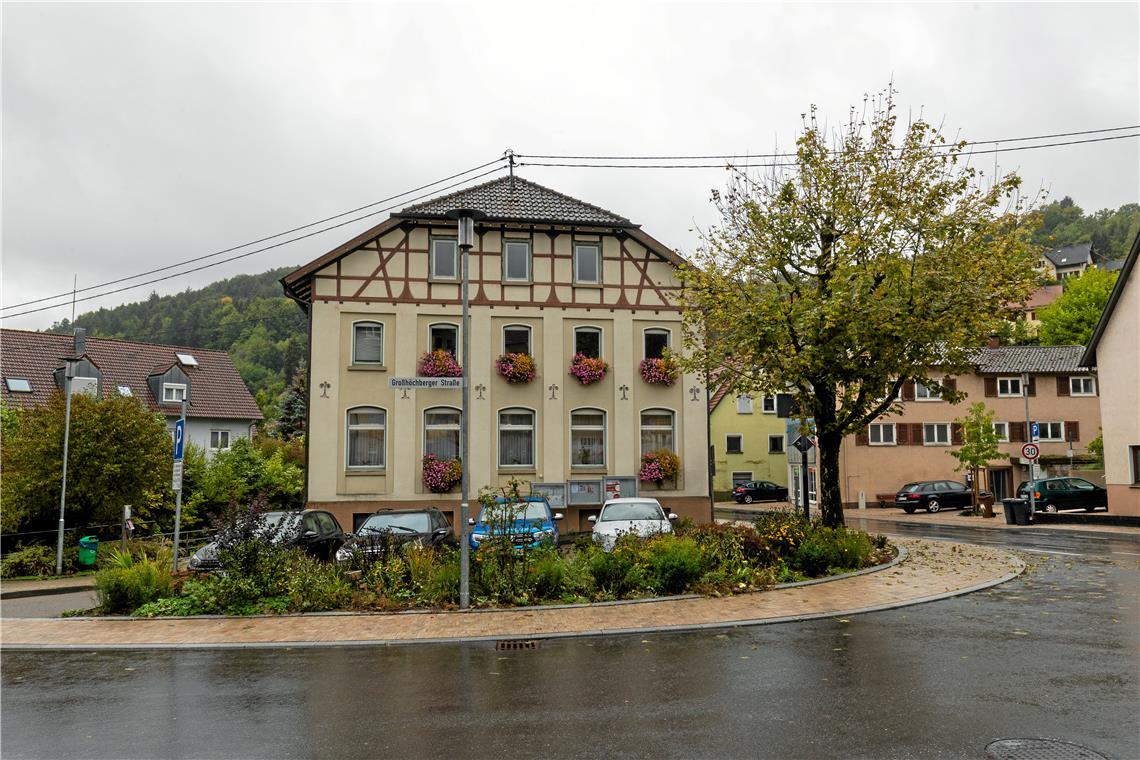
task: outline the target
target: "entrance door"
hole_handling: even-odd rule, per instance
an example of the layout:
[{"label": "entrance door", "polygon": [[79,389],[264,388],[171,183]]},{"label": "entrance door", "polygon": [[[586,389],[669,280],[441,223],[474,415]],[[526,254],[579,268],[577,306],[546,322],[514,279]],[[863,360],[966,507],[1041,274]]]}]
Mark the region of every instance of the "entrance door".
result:
[{"label": "entrance door", "polygon": [[992,469],[988,471],[990,487],[995,499],[995,503],[999,503],[1003,498],[1009,498],[1012,494],[1012,480],[1011,471],[1008,467],[1001,469]]}]

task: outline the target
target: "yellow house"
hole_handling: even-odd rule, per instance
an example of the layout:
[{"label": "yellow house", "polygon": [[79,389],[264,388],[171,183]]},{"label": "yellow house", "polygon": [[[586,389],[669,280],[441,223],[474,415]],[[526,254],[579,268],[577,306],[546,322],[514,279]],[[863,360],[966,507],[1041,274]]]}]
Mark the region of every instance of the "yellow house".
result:
[{"label": "yellow house", "polygon": [[722,385],[710,396],[709,405],[711,437],[715,470],[712,489],[717,500],[728,500],[732,488],[737,484],[754,480],[765,480],[787,486],[787,422],[776,415],[776,396],[765,395],[756,398],[746,395],[736,396],[727,392],[726,386]]},{"label": "yellow house", "polygon": [[[585,530],[607,494],[651,494],[676,513],[709,522],[705,391],[698,375],[678,374],[666,384],[644,369],[681,344],[683,323],[674,296],[681,286],[675,271],[682,258],[624,217],[512,175],[411,206],[282,279],[285,290],[308,313],[310,334],[307,503],[332,510],[346,527],[378,509],[433,505],[457,518],[459,489],[424,473],[458,457],[462,392],[456,388],[405,388],[389,380],[452,373],[465,363],[470,377],[470,477],[472,497],[481,486],[503,486],[513,477],[537,485],[566,516],[562,531]],[[471,356],[460,355],[461,261],[455,223],[445,215],[456,207],[483,211],[470,254]],[[643,454],[666,448],[680,459],[680,473],[659,482],[638,480]],[[526,354],[536,366],[507,377],[500,358]],[[578,371],[588,359],[593,373]]]}]

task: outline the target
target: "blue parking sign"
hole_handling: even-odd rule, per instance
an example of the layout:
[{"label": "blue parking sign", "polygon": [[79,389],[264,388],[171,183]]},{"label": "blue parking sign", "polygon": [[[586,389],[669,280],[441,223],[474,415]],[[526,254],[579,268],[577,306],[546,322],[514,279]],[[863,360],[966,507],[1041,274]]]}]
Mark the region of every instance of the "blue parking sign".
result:
[{"label": "blue parking sign", "polygon": [[1031,440],[1039,440],[1039,426],[1038,422],[1034,421],[1031,426]]},{"label": "blue parking sign", "polygon": [[183,458],[184,442],[184,430],[185,420],[181,419],[175,422],[174,433],[174,454],[173,459],[180,462]]}]

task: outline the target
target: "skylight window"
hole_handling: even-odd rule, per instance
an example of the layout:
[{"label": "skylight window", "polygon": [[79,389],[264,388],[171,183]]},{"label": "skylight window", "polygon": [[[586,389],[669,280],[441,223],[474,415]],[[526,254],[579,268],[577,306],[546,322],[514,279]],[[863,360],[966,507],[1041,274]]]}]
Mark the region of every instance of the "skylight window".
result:
[{"label": "skylight window", "polygon": [[196,367],[200,364],[193,355],[186,353],[176,353],[177,360],[184,366]]},{"label": "skylight window", "polygon": [[133,396],[132,390],[129,386],[125,385],[118,385],[117,390],[120,396],[127,397]]},{"label": "skylight window", "polygon": [[7,389],[11,392],[31,393],[32,389],[30,383],[27,379],[21,378],[6,378]]}]

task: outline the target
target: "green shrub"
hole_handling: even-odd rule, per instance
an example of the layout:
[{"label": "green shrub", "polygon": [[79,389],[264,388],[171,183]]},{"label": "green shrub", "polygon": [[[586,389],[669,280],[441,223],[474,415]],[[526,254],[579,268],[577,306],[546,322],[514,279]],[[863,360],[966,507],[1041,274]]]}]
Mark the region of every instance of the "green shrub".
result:
[{"label": "green shrub", "polygon": [[529,571],[532,577],[534,595],[539,600],[561,599],[567,588],[567,582],[569,578],[568,564],[566,560],[557,550],[552,548],[536,554],[531,560]]},{"label": "green shrub", "polygon": [[606,553],[596,546],[581,555],[592,579],[594,589],[604,597],[613,598],[622,598],[640,587],[644,579],[644,572],[638,564],[641,541],[634,536],[620,536],[612,552]]},{"label": "green shrub", "polygon": [[863,568],[873,563],[874,549],[870,536],[862,532],[850,531],[843,527],[831,528],[820,526],[814,526],[804,540],[796,549],[791,563],[794,568],[809,576],[819,576]]},{"label": "green shrub", "polygon": [[776,558],[790,558],[812,529],[812,524],[799,514],[786,512],[766,512],[758,515],[754,523],[757,535],[765,544]]},{"label": "green shrub", "polygon": [[137,562],[129,567],[115,567],[99,571],[95,577],[95,586],[100,608],[105,613],[129,613],[145,604],[169,595],[172,587],[172,577],[168,568],[151,561]]},{"label": "green shrub", "polygon": [[319,611],[341,609],[350,602],[352,594],[352,588],[335,565],[322,563],[307,555],[296,553],[290,559],[288,566],[288,584],[289,594],[288,611],[297,612]]},{"label": "green shrub", "polygon": [[704,567],[701,548],[693,538],[663,535],[648,542],[646,557],[648,567],[647,574],[649,582],[658,593],[671,594],[681,593],[701,577]]},{"label": "green shrub", "polygon": [[31,576],[51,575],[55,572],[56,557],[55,548],[42,545],[31,545],[22,547],[5,555],[0,565],[0,577],[9,578]]}]

